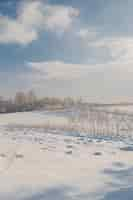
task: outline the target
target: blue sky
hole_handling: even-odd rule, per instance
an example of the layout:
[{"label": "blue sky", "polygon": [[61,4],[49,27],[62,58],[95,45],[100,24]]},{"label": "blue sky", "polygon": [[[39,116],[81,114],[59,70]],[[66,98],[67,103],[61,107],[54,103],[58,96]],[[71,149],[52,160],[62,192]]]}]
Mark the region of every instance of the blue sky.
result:
[{"label": "blue sky", "polygon": [[118,101],[133,100],[132,86],[133,84],[133,28],[132,24],[133,18],[132,10],[133,4],[133,0],[88,0],[84,1],[78,0],[36,0],[32,1],[20,0],[0,0],[0,87],[1,95],[7,96],[13,96],[17,90],[23,90],[34,89],[38,95],[45,96],[68,96],[79,97],[81,96],[89,101]]}]

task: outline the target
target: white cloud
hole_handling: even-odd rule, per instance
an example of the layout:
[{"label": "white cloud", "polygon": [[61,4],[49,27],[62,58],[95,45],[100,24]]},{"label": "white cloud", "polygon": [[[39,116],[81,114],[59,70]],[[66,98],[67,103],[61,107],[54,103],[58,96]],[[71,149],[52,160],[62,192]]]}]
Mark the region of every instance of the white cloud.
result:
[{"label": "white cloud", "polygon": [[79,16],[79,10],[75,9],[71,7],[59,6],[47,6],[44,11],[45,13],[45,10],[47,14],[46,19],[45,24],[48,30],[55,31],[64,31],[68,30],[71,26],[73,21],[73,17],[75,17]]},{"label": "white cloud", "polygon": [[31,75],[37,80],[39,79],[40,80],[69,80],[78,79],[82,77],[82,76],[86,76],[86,73],[88,69],[88,66],[86,65],[74,64],[66,63],[59,61],[54,61],[52,62],[34,62],[28,63],[28,65],[32,73]]},{"label": "white cloud", "polygon": [[[101,36],[100,32],[96,29],[89,27],[91,28],[83,28],[79,30],[76,34],[83,42],[84,45],[89,48],[95,52],[95,54],[93,54],[95,60],[95,56],[99,55],[105,59],[108,60],[108,64],[112,63],[120,65],[120,64],[124,65],[123,64],[133,63],[133,37],[129,36]],[[97,63],[99,63],[99,60],[96,60]]]},{"label": "white cloud", "polygon": [[89,29],[85,28],[80,29],[77,33],[76,33],[78,37],[86,41],[92,40],[96,39],[97,33],[93,28],[87,28]]},{"label": "white cloud", "polygon": [[133,64],[133,37],[109,37],[105,38],[99,39],[95,41],[94,41],[90,44],[88,44],[98,49],[104,48],[108,50],[112,58],[114,63],[123,64],[127,64],[132,62]]},{"label": "white cloud", "polygon": [[0,43],[17,43],[25,45],[35,40],[39,37],[39,31],[43,31],[64,32],[70,28],[72,24],[74,19],[79,15],[79,10],[76,9],[72,7],[62,6],[47,5],[40,1],[36,1],[28,2],[24,1],[20,6],[17,11],[18,14],[15,20],[9,17],[1,15],[0,18]]},{"label": "white cloud", "polygon": [[98,75],[103,74],[103,77],[107,75],[109,77],[108,82],[111,77],[111,80],[116,79],[117,75],[118,76],[118,80],[123,79],[132,78],[133,74],[133,70],[131,65],[128,65],[116,63],[109,63],[108,65],[104,64],[91,64],[93,65],[87,64],[77,64],[67,63],[60,61],[47,62],[31,62],[27,64],[27,65],[29,69],[29,73],[25,74],[23,78],[29,80],[30,83],[35,86],[36,85],[41,86],[43,85],[45,81],[68,81],[83,80],[87,80],[90,75],[94,76],[94,80],[97,82],[95,75],[97,76]]},{"label": "white cloud", "polygon": [[1,26],[0,33],[0,43],[17,43],[25,45],[25,44],[29,43],[34,40],[37,39],[38,35],[37,31],[33,29],[29,29],[29,28],[21,24],[14,20],[12,20],[7,17],[0,17],[0,28]]},{"label": "white cloud", "polygon": [[88,97],[89,101],[108,101],[108,102],[117,100],[123,98],[128,97],[126,98],[132,97],[132,92],[131,94],[132,89],[133,79],[133,71],[132,64],[121,64],[117,63],[101,64],[95,64],[89,65],[80,64],[66,63],[62,61],[51,61],[47,62],[33,62],[27,63],[27,70],[17,76],[19,81],[18,84],[21,82],[26,84],[26,88],[34,88],[36,92],[41,95],[60,96],[79,96]]}]

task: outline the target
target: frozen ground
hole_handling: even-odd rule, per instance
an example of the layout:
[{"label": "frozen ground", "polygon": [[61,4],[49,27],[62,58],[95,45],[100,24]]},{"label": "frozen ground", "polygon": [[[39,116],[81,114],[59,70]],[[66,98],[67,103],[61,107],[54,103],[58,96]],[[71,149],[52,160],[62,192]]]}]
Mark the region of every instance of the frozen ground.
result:
[{"label": "frozen ground", "polygon": [[133,146],[131,141],[106,140],[104,139],[100,140],[96,138],[90,138],[86,135],[79,134],[81,135],[66,133],[56,131],[51,132],[47,132],[42,128],[33,126],[38,124],[41,125],[47,120],[56,123],[68,123],[67,118],[57,115],[51,115],[48,113],[38,113],[36,112],[32,113],[21,113],[0,115],[0,200],[79,200],[133,200]]}]

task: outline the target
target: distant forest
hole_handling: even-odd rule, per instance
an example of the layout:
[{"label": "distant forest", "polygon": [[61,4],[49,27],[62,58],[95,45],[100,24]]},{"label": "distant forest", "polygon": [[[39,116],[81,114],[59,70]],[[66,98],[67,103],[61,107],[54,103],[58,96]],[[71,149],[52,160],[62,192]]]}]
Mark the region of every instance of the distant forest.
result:
[{"label": "distant forest", "polygon": [[33,90],[31,90],[27,92],[28,93],[20,91],[16,93],[15,97],[12,99],[4,99],[1,95],[0,98],[0,113],[4,113],[19,112],[29,111],[43,109],[49,110],[53,110],[69,108],[77,104],[81,103],[81,98],[77,99],[79,100],[74,100],[73,98],[69,97],[62,98],[50,97],[45,97],[41,98],[37,97]]}]

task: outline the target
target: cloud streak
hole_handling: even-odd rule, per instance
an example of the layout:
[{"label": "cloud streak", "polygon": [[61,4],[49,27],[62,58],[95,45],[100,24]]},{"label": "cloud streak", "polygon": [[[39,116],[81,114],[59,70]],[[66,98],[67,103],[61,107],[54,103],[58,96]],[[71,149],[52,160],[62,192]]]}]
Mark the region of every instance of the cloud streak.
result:
[{"label": "cloud streak", "polygon": [[103,74],[105,80],[108,76],[108,80],[111,79],[112,81],[115,80],[127,80],[127,79],[131,80],[133,75],[133,73],[132,64],[124,64],[116,62],[110,62],[108,65],[104,64],[78,64],[66,63],[62,61],[51,61],[47,62],[31,62],[27,63],[27,64],[29,71],[26,76],[34,85],[42,85],[46,81],[68,81],[87,80],[90,75],[92,75],[93,76],[95,81],[97,81],[95,77],[95,75],[99,74]]},{"label": "cloud streak", "polygon": [[50,62],[32,62],[28,63],[28,66],[30,70],[31,71],[34,78],[36,77],[36,80],[72,80],[81,78],[83,75],[83,77],[86,76],[86,72],[88,71],[88,66],[86,65],[75,64],[67,63],[60,61],[52,61]]}]

